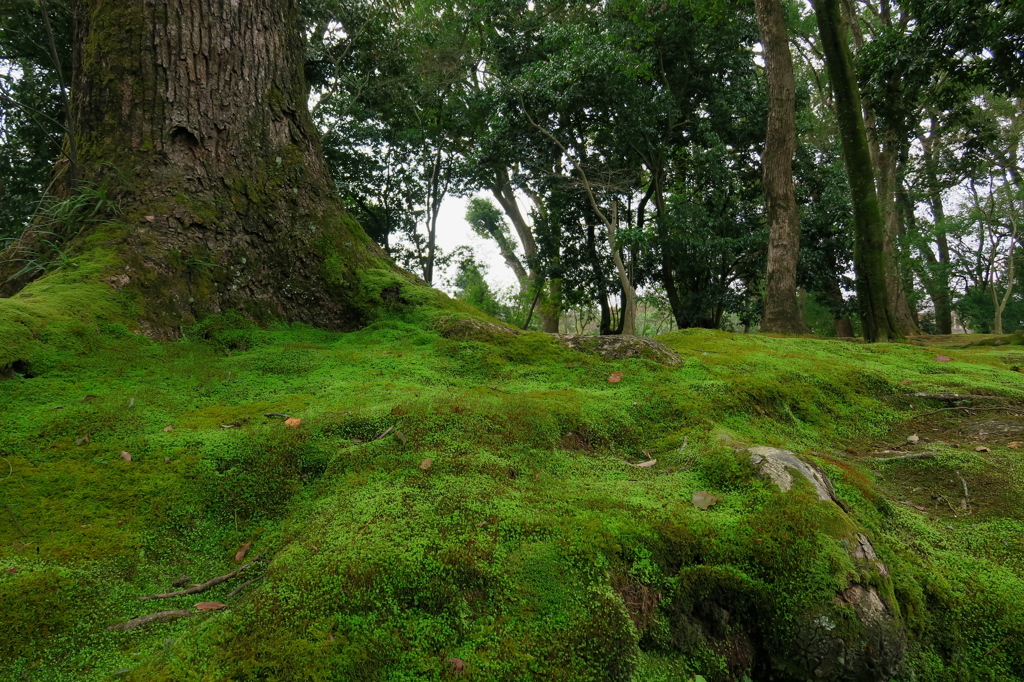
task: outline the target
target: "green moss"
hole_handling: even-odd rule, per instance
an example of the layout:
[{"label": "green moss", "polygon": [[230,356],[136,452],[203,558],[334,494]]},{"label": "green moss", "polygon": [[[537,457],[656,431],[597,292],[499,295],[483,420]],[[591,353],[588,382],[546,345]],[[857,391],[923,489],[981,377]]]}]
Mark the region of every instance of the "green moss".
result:
[{"label": "green moss", "polygon": [[[43,297],[47,315],[32,316],[17,299],[0,300],[0,327],[27,350],[9,355],[31,362],[32,372],[0,383],[0,467],[0,494],[27,537],[0,508],[0,617],[9,633],[0,653],[0,669],[56,680],[103,679],[126,667],[132,679],[449,679],[452,657],[466,661],[466,680],[678,680],[701,674],[712,680],[757,679],[768,667],[800,679],[802,632],[823,617],[851,642],[866,636],[851,607],[837,604],[835,596],[853,582],[874,587],[912,639],[904,680],[1023,680],[1024,526],[1017,500],[1024,491],[1024,472],[1017,451],[994,446],[983,461],[973,451],[944,448],[936,459],[866,466],[848,452],[885,437],[911,413],[891,393],[967,389],[1020,397],[1024,381],[992,346],[957,352],[950,373],[934,374],[934,350],[693,331],[661,337],[687,360],[678,370],[637,358],[618,361],[566,349],[540,333],[448,338],[463,310],[433,306],[433,294],[382,267],[357,278],[361,300],[380,309],[370,324],[352,333],[332,333],[297,324],[262,328],[241,314],[214,316],[186,328],[182,341],[156,343],[133,333],[113,287],[47,278],[25,291]],[[818,499],[802,478],[788,494],[758,477],[730,443],[783,446],[824,467],[849,513]],[[232,571],[236,548],[249,541],[273,558],[263,580],[228,601],[238,579],[192,597],[139,603],[184,573],[197,582]],[[136,614],[226,600],[232,609],[122,633],[104,629]],[[924,502],[915,486],[954,496],[957,471],[970,479],[977,513],[921,512],[899,501]],[[869,536],[889,575],[849,554],[857,532]],[[707,511],[690,503],[697,490],[723,498]],[[651,469],[630,466],[649,457],[659,462]],[[289,428],[276,413],[302,420]]]}]

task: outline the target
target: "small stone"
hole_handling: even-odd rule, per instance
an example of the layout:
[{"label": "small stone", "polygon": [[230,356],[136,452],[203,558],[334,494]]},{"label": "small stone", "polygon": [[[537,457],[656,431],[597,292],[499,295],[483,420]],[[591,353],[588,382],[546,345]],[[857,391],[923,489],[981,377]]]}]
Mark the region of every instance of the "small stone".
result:
[{"label": "small stone", "polygon": [[920,438],[917,434],[914,434],[907,437],[907,442],[915,444],[919,442]]}]

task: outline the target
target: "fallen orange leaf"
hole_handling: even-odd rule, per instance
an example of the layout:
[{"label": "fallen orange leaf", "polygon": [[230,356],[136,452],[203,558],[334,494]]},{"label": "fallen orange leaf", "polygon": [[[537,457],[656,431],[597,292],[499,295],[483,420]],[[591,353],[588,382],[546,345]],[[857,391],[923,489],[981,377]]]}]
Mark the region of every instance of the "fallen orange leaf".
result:
[{"label": "fallen orange leaf", "polygon": [[241,561],[245,556],[252,544],[252,542],[246,542],[240,546],[235,555],[234,560],[237,563]]},{"label": "fallen orange leaf", "polygon": [[692,502],[697,509],[706,510],[723,499],[705,491],[694,492],[692,499]]},{"label": "fallen orange leaf", "polygon": [[935,358],[936,361],[941,362],[947,362],[952,361],[950,360],[952,359],[947,356],[943,355],[937,355]]},{"label": "fallen orange leaf", "polygon": [[131,462],[132,460],[132,456],[129,452],[125,451],[122,451],[120,455],[122,459],[126,462]]},{"label": "fallen orange leaf", "polygon": [[173,426],[168,426],[164,428],[163,431],[168,433],[174,430],[176,428]]},{"label": "fallen orange leaf", "polygon": [[285,420],[285,425],[291,428],[296,428],[300,425],[302,420],[298,418],[289,418]]},{"label": "fallen orange leaf", "polygon": [[419,466],[420,469],[426,471],[430,469],[432,465],[432,458],[426,458]]},{"label": "fallen orange leaf", "polygon": [[195,608],[201,611],[205,612],[219,610],[223,609],[227,606],[225,604],[218,602],[212,601],[210,602],[200,602],[195,604]]},{"label": "fallen orange leaf", "polygon": [[608,383],[616,383],[620,382],[623,376],[622,372],[616,371],[611,374],[608,379]]}]

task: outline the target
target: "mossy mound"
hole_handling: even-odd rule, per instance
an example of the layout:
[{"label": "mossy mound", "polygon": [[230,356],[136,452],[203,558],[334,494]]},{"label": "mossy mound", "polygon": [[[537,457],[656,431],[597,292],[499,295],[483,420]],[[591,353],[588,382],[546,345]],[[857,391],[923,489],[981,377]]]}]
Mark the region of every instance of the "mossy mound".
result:
[{"label": "mossy mound", "polygon": [[[713,682],[749,679],[1024,680],[1024,515],[1012,501],[1024,495],[1024,462],[1007,443],[990,444],[991,466],[952,444],[931,444],[936,458],[878,464],[861,454],[912,416],[933,407],[925,398],[893,400],[892,394],[952,392],[1001,396],[1012,405],[1024,399],[1024,377],[1010,368],[1005,349],[986,347],[947,352],[953,362],[937,362],[933,350],[902,344],[870,345],[684,330],[658,339],[685,362],[675,368],[643,357],[616,359],[566,348],[546,334],[511,333],[481,340],[446,333],[442,317],[465,312],[432,308],[384,272],[364,282],[366,298],[387,301],[369,327],[337,334],[295,324],[261,328],[241,317],[210,317],[173,342],[153,341],[118,321],[117,295],[99,296],[110,317],[75,315],[72,304],[48,322],[32,323],[0,392],[0,482],[0,617],[7,633],[0,651],[0,679],[97,680],[200,680],[688,680],[698,673]],[[787,493],[759,475],[742,446],[784,447],[828,476],[836,502],[821,500],[812,483],[798,477]],[[140,602],[185,574],[194,584],[234,570],[237,549],[248,542],[268,560],[201,594]],[[151,611],[192,608],[203,600],[225,603],[229,608],[122,632],[106,628]],[[912,488],[960,484],[955,471],[971,482],[974,507],[943,511]],[[705,510],[691,501],[702,490],[722,499]],[[900,487],[920,465],[935,469],[913,486]],[[867,652],[904,640],[908,651]]]}]

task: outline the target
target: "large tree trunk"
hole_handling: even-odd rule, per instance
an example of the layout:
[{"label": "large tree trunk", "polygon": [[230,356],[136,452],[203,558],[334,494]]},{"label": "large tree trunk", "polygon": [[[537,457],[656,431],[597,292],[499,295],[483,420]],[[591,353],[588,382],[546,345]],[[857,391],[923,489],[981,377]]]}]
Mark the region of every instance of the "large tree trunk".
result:
[{"label": "large tree trunk", "polygon": [[799,252],[800,227],[795,198],[792,165],[796,147],[795,112],[796,105],[794,72],[783,8],[780,0],[755,0],[755,7],[764,53],[769,107],[766,142],[763,157],[763,167],[769,235],[764,317],[760,329],[768,333],[800,334],[809,332],[798,306],[796,275]]},{"label": "large tree trunk", "polygon": [[92,249],[111,264],[102,277],[138,308],[140,327],[156,337],[174,337],[182,326],[206,314],[235,309],[257,320],[284,318],[331,328],[351,328],[362,322],[357,304],[360,267],[388,267],[382,253],[335,199],[317,133],[307,109],[297,2],[293,0],[198,1],[184,4],[167,0],[76,1],[72,102],[82,183],[103,188],[121,204],[121,214],[96,228],[90,223],[69,247],[76,254]]},{"label": "large tree trunk", "polygon": [[884,256],[884,228],[875,187],[875,180],[862,113],[859,90],[839,0],[815,0],[815,10],[822,46],[835,103],[844,159],[850,186],[854,217],[854,265],[859,308],[864,338],[868,341],[886,341],[900,337],[889,303]]}]

